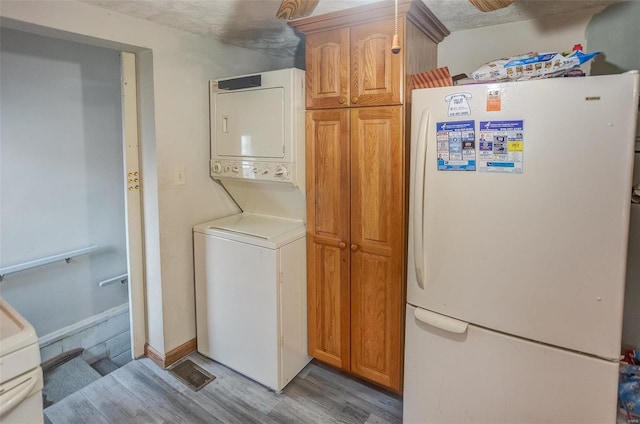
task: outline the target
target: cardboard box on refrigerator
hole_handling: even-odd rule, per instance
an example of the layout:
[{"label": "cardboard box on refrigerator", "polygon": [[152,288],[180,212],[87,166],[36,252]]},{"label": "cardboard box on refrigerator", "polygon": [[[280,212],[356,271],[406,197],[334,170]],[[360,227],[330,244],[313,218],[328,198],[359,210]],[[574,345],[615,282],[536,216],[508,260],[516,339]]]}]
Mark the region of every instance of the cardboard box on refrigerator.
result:
[{"label": "cardboard box on refrigerator", "polygon": [[413,85],[414,83],[414,88],[425,88],[440,87],[453,86],[453,81],[451,77],[449,72],[448,67],[443,67],[412,75]]}]

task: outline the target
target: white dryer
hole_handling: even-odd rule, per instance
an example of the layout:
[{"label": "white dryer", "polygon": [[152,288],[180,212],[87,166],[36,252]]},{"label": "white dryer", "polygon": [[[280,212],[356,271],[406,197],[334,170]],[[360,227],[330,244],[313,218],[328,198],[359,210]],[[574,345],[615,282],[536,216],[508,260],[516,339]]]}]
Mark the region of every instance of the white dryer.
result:
[{"label": "white dryer", "polygon": [[0,297],[0,422],[4,424],[38,424],[43,423],[43,406],[41,393],[43,385],[43,378],[40,363],[40,353],[37,336],[33,327],[14,309]]},{"label": "white dryer", "polygon": [[311,359],[307,354],[306,262],[305,245],[305,227],[303,221],[249,213],[242,213],[199,225],[194,228],[195,276],[197,323],[197,340],[199,352],[276,391],[282,390]]}]

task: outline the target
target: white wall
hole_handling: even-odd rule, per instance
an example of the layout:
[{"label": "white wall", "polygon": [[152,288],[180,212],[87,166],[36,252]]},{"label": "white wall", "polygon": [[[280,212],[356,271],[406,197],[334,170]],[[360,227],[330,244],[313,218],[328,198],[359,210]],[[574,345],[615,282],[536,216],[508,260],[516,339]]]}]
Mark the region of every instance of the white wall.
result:
[{"label": "white wall", "polygon": [[603,55],[595,59],[592,68],[592,74],[598,75],[625,72],[631,70],[640,70],[640,12],[640,0],[633,0],[612,5],[593,17],[586,30],[587,41],[594,51],[603,51]]},{"label": "white wall", "polygon": [[127,272],[126,258],[119,57],[115,51],[2,28],[1,32],[0,81],[0,199],[0,266],[9,266],[94,245],[99,245],[99,252],[73,259],[70,264],[58,263],[6,276],[2,286],[2,295],[31,322],[40,337],[81,320],[127,302],[127,287],[117,284],[100,289],[98,282]]},{"label": "white wall", "polygon": [[448,66],[451,75],[473,72],[485,63],[500,58],[523,54],[534,51],[542,52],[570,50],[575,44],[582,44],[587,51],[585,29],[593,13],[576,13],[557,17],[551,17],[454,32],[443,40],[438,47],[438,67]]},{"label": "white wall", "polygon": [[[80,38],[88,42],[139,53],[141,96],[141,116],[142,186],[144,202],[148,343],[161,353],[165,353],[195,337],[195,320],[192,233],[191,229],[194,224],[235,212],[236,207],[221,187],[209,178],[208,163],[209,155],[208,80],[219,76],[282,68],[291,65],[278,59],[244,49],[225,45],[212,40],[164,27],[148,21],[123,16],[85,4],[65,1],[3,1],[0,14],[4,19],[3,24],[21,27],[25,25],[32,31],[39,31],[60,37]],[[177,167],[185,167],[186,185],[174,186],[174,172]]]}]

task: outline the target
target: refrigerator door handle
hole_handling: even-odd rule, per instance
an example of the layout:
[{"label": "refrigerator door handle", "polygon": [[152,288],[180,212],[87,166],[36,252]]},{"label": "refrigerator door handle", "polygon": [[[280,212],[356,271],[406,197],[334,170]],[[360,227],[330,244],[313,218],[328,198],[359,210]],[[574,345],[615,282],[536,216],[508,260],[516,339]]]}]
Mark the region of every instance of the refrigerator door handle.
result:
[{"label": "refrigerator door handle", "polygon": [[415,170],[414,178],[413,215],[413,225],[414,263],[417,283],[420,288],[424,290],[424,230],[423,226],[424,212],[424,193],[426,174],[427,133],[430,117],[429,109],[426,109],[422,112],[417,138],[415,160],[414,166]]},{"label": "refrigerator door handle", "polygon": [[469,324],[466,322],[462,321],[420,308],[416,308],[414,315],[416,319],[426,324],[451,333],[462,334],[466,332]]}]

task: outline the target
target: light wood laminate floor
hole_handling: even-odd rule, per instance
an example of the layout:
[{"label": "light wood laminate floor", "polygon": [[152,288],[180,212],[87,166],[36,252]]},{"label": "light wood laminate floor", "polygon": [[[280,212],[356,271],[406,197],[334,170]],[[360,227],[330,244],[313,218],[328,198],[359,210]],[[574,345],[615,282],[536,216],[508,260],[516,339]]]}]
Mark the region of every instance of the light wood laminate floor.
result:
[{"label": "light wood laminate floor", "polygon": [[360,423],[373,424],[402,423],[402,401],[400,397],[387,393],[319,364],[311,363],[279,394],[274,392],[219,364],[195,353],[189,357],[198,365],[215,375],[216,379],[198,392],[194,392],[171,375],[146,358],[131,362],[50,407],[45,410],[45,421],[53,424],[172,423],[236,423],[240,424],[261,423],[310,423]]}]

